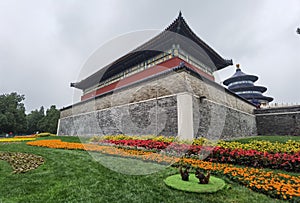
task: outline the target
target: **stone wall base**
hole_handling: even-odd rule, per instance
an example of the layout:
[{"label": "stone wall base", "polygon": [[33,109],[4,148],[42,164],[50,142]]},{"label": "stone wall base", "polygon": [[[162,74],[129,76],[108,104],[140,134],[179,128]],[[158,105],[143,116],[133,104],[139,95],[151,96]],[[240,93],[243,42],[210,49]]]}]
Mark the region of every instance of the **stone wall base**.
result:
[{"label": "stone wall base", "polygon": [[174,95],[161,97],[123,105],[108,108],[91,112],[79,114],[75,114],[71,116],[61,118],[59,124],[58,131],[58,135],[83,136],[124,134],[129,135],[153,135],[176,136],[185,140],[191,140],[196,137],[206,137],[212,139],[223,139],[256,135],[256,123],[254,115],[211,101],[207,99],[202,99],[187,92]]}]

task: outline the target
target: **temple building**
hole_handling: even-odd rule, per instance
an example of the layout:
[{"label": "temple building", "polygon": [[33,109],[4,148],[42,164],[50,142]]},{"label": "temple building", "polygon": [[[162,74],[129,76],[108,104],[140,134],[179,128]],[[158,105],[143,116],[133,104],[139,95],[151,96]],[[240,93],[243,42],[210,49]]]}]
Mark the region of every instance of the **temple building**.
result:
[{"label": "temple building", "polygon": [[71,83],[71,87],[77,88],[83,90],[83,95],[80,99],[83,101],[116,89],[116,85],[119,88],[150,77],[177,66],[182,62],[189,68],[208,79],[214,81],[213,72],[224,68],[232,64],[232,60],[228,60],[224,59],[204,42],[192,31],[183,18],[181,12],[180,13],[176,20],[161,33],[136,49],[122,57],[83,80],[79,82]]},{"label": "temple building", "polygon": [[266,105],[274,99],[271,97],[264,96],[262,93],[266,92],[267,88],[262,86],[257,86],[253,84],[258,80],[258,77],[254,75],[245,74],[245,73],[241,71],[241,70],[238,63],[236,66],[236,71],[234,75],[224,81],[223,84],[227,86],[229,90],[246,99],[252,103],[257,106]]},{"label": "temple building", "polygon": [[58,135],[75,135],[79,136],[117,134],[141,135],[152,134],[156,135],[175,136],[184,139],[191,139],[202,136],[216,139],[220,138],[250,136],[256,134],[256,123],[253,111],[256,107],[253,103],[215,82],[213,73],[233,64],[232,60],[225,59],[195,34],[185,20],[180,12],[177,18],[165,29],[159,34],[130,52],[104,67],[99,67],[98,71],[83,80],[71,83],[71,87],[82,90],[81,101],[62,109],[58,129]]}]

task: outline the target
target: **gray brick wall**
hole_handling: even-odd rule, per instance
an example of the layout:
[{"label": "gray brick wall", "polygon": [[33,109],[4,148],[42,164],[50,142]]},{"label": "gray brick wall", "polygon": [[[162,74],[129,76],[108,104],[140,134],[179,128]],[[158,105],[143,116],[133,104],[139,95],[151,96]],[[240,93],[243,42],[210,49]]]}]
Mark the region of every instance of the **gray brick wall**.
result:
[{"label": "gray brick wall", "polygon": [[177,136],[177,103],[176,96],[170,96],[168,97],[163,97],[155,99],[118,106],[87,113],[61,118],[58,135],[77,135],[81,136],[94,135],[120,134],[137,135],[147,135],[151,134],[158,135]]},{"label": "gray brick wall", "polygon": [[212,139],[227,139],[232,138],[252,136],[257,134],[256,129],[256,125],[255,116],[251,114],[237,110],[221,104],[216,103],[206,99],[201,100],[197,98],[194,98],[194,131],[197,138],[203,136]]},{"label": "gray brick wall", "polygon": [[182,73],[176,73],[175,72],[164,76],[139,84],[128,87],[130,88],[125,88],[119,91],[115,91],[111,94],[81,103],[73,105],[73,107],[61,111],[61,118],[68,117],[72,115],[76,115],[82,113],[90,112],[94,111],[127,104],[165,96],[187,91],[184,82],[185,79]]},{"label": "gray brick wall", "polygon": [[184,92],[188,92],[199,97],[204,96],[208,99],[225,105],[239,110],[247,112],[251,114],[253,113],[254,106],[235,96],[229,94],[225,92],[224,88],[221,87],[217,88],[210,84],[208,84],[196,77],[184,71],[180,72],[174,72],[140,84],[134,85],[119,91],[115,91],[111,94],[81,103],[73,105],[73,107],[61,111],[61,118],[82,113],[90,112],[107,108],[145,100],[153,98],[176,94]]},{"label": "gray brick wall", "polygon": [[292,135],[299,136],[300,134],[300,106],[291,106],[289,107],[274,108],[264,109],[258,109],[254,111],[256,118],[258,135]]},{"label": "gray brick wall", "polygon": [[[175,95],[179,93],[188,92],[195,97],[193,101],[193,116],[194,136],[224,137],[222,138],[248,136],[256,134],[255,121],[253,114],[254,106],[235,96],[227,92],[220,86],[209,84],[186,72],[184,71],[170,73],[166,75],[116,91],[111,94],[74,105],[73,107],[62,110],[59,130],[58,135],[91,135],[114,134],[124,133],[127,134],[155,134],[173,136],[178,135],[177,99]],[[202,102],[198,99],[202,97],[206,98]]]}]

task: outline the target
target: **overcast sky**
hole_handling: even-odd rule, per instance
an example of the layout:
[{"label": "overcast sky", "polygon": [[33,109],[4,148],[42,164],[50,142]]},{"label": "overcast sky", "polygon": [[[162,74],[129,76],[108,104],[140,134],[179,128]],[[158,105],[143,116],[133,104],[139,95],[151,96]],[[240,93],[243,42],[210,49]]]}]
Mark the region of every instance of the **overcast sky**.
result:
[{"label": "overcast sky", "polygon": [[[267,86],[268,90],[264,95],[274,97],[276,103],[300,103],[300,96],[299,92],[300,84],[300,35],[296,35],[296,28],[300,26],[300,1],[296,0],[280,1],[271,0],[267,1],[258,0],[244,1],[237,0],[211,1],[163,1],[159,0],[139,1],[122,0],[118,1],[109,0],[94,1],[90,0],[64,1],[57,0],[29,1],[0,0],[0,94],[16,91],[26,97],[25,104],[27,112],[43,106],[47,108],[53,103],[59,108],[73,104],[74,92],[69,83],[79,81],[82,68],[93,52],[113,39],[132,32],[147,30],[164,30],[177,16],[180,9],[185,19],[195,33],[222,56],[228,59],[233,59],[234,63],[240,63],[244,72],[260,76],[257,85]],[[223,80],[235,73],[235,66],[226,68],[218,73],[219,80]]]}]

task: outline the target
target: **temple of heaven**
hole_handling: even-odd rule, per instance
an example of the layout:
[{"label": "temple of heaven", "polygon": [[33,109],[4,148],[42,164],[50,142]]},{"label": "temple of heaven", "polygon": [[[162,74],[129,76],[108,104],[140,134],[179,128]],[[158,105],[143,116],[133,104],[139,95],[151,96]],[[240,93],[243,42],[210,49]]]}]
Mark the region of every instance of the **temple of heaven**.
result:
[{"label": "temple of heaven", "polygon": [[254,85],[259,77],[243,73],[238,65],[235,75],[224,81],[224,85],[215,82],[214,73],[234,64],[231,60],[223,57],[199,37],[191,28],[180,12],[178,16],[159,33],[137,47],[132,47],[132,51],[103,66],[99,64],[96,72],[81,80],[71,83],[71,87],[79,89],[82,93],[80,101],[60,109],[60,118],[58,124],[57,135],[88,137],[107,135],[155,135],[172,136],[184,140],[192,140],[199,137],[205,137],[212,140],[237,138],[258,135],[300,135],[300,112],[298,107],[258,109],[274,99],[262,95],[268,88]]},{"label": "temple of heaven", "polygon": [[180,11],[178,16],[160,33],[109,64],[102,66],[94,73],[87,77],[70,85],[82,91],[81,101],[60,109],[60,117],[57,135],[88,136],[117,135],[121,134],[130,135],[153,135],[174,136],[184,140],[191,140],[198,137],[205,137],[213,139],[251,136],[257,134],[255,117],[253,113],[257,106],[251,102],[229,90],[215,81],[214,72],[233,65],[232,60],[224,58],[198,36],[190,27]]},{"label": "temple of heaven", "polygon": [[274,100],[272,99],[274,98],[265,96],[262,93],[266,92],[267,88],[262,86],[257,86],[253,84],[258,80],[258,77],[254,75],[245,74],[245,73],[241,71],[241,70],[238,63],[236,66],[236,71],[234,75],[224,81],[223,84],[227,86],[229,90],[246,99],[257,106],[269,104],[268,103]]}]

